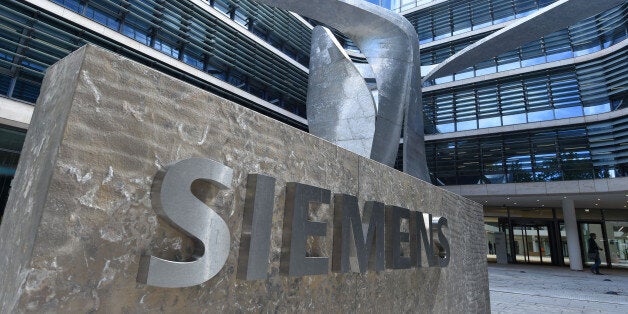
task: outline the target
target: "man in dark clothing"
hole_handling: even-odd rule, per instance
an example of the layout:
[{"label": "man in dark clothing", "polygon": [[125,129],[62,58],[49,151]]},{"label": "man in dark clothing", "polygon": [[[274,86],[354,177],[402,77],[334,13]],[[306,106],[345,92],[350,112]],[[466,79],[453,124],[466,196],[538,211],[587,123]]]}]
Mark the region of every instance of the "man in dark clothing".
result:
[{"label": "man in dark clothing", "polygon": [[597,244],[595,240],[596,239],[596,235],[595,233],[591,233],[589,238],[588,241],[588,255],[589,259],[593,259],[595,264],[591,266],[591,272],[598,275],[602,275],[599,271],[599,269],[601,262],[599,251],[603,250],[597,245]]}]

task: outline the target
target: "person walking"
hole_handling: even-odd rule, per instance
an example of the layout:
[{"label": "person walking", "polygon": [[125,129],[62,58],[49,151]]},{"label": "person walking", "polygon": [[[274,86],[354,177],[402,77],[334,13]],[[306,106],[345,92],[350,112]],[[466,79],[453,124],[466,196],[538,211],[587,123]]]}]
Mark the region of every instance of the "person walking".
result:
[{"label": "person walking", "polygon": [[596,239],[596,235],[595,233],[591,233],[589,238],[588,241],[588,258],[594,260],[594,264],[591,267],[591,272],[597,275],[601,275],[603,274],[599,272],[599,269],[601,262],[599,251],[603,251],[602,250],[597,244],[595,240]]}]

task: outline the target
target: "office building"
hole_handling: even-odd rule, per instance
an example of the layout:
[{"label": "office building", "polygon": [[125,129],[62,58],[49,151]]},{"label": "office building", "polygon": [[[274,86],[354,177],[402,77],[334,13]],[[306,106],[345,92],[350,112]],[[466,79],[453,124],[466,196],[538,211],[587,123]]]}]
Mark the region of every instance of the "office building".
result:
[{"label": "office building", "polygon": [[[424,83],[423,90],[427,159],[433,183],[484,204],[487,235],[487,254],[490,261],[497,258],[499,237],[504,237],[505,248],[499,247],[509,262],[538,263],[561,265],[590,262],[585,254],[589,233],[596,232],[603,248],[602,263],[613,267],[628,266],[628,128],[626,48],[628,4],[624,3],[497,56],[487,55],[486,60],[455,74],[431,79]],[[299,128],[307,130],[305,106],[312,21],[247,0],[189,0],[177,2],[154,0],[8,0],[0,6],[0,115],[0,209],[4,206],[10,181],[18,159],[25,130],[46,68],[88,41],[99,45]],[[451,0],[380,1],[373,2],[402,14],[416,27],[421,48],[421,65],[424,74],[462,49],[556,2],[552,0]],[[360,54],[349,40],[340,38],[354,60],[360,62]]]}]

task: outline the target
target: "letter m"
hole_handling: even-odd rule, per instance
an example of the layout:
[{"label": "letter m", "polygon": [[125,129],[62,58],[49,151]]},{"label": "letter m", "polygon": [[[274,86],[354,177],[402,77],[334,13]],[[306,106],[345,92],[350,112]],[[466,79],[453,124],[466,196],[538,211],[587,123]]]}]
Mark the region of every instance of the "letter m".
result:
[{"label": "letter m", "polygon": [[[355,196],[343,194],[334,194],[334,209],[332,271],[342,273],[346,273],[359,267],[359,272],[364,273],[368,269],[377,271],[381,271],[385,269],[385,244],[384,240],[385,208],[383,203],[370,201],[365,203],[364,214],[361,219],[357,199]],[[363,231],[363,227],[368,227],[367,232]]]}]

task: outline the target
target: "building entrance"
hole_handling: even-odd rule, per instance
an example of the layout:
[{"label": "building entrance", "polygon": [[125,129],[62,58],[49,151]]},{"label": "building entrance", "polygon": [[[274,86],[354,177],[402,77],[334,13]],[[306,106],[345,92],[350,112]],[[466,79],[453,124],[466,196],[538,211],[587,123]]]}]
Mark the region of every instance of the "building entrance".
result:
[{"label": "building entrance", "polygon": [[510,248],[511,262],[520,263],[543,264],[547,264],[560,265],[560,241],[556,235],[556,229],[552,221],[547,221],[527,220],[523,219],[521,220],[512,220],[510,227]]}]

